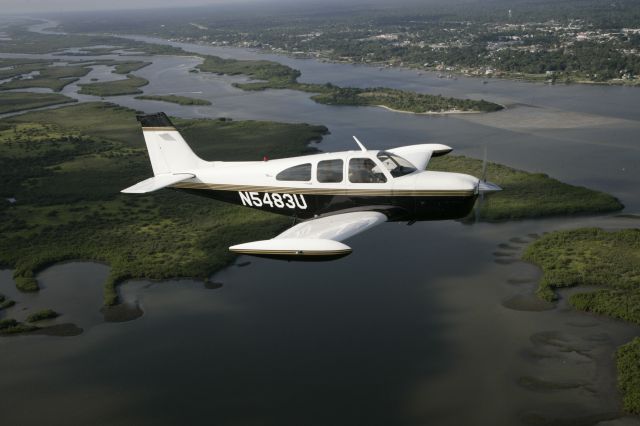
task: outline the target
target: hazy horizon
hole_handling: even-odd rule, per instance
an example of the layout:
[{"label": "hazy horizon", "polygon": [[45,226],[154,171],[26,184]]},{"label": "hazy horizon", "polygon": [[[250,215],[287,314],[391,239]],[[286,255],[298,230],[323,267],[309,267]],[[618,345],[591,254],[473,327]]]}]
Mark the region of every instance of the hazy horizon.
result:
[{"label": "hazy horizon", "polygon": [[[322,6],[355,6],[366,5],[389,6],[389,2],[385,0],[327,0],[323,1],[315,0],[184,0],[178,4],[173,0],[137,0],[133,2],[129,0],[112,0],[107,3],[89,3],[84,0],[3,0],[4,5],[0,10],[0,15],[9,15],[51,13],[106,11],[158,9],[187,9],[196,7],[219,6],[244,6],[253,4],[263,6],[290,6],[294,7],[299,5]],[[408,5],[422,5],[441,2],[443,0],[400,0],[395,2],[394,7],[399,4]],[[452,0],[457,3],[474,3],[481,0]]]},{"label": "hazy horizon", "polygon": [[106,3],[102,2],[91,3],[84,0],[4,0],[4,4],[0,11],[0,14],[14,14],[37,13],[88,11],[106,11],[148,9],[157,8],[169,9],[173,8],[206,6],[213,5],[245,3],[265,3],[270,0],[183,0],[178,4],[173,0],[137,0],[133,2],[130,0],[112,0]]}]

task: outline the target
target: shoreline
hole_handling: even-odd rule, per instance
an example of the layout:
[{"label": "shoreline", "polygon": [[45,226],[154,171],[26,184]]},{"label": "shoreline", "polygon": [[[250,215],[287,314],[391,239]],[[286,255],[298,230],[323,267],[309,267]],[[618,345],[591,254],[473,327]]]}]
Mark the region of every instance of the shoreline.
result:
[{"label": "shoreline", "polygon": [[[436,70],[431,68],[420,68],[419,66],[393,65],[372,62],[368,63],[332,59],[328,57],[296,54],[288,51],[276,51],[255,47],[248,47],[237,45],[229,45],[223,46],[215,44],[210,44],[195,40],[171,39],[163,38],[157,35],[150,35],[131,33],[124,35],[118,35],[111,33],[105,33],[104,35],[127,38],[127,36],[138,37],[146,37],[159,40],[163,40],[169,43],[173,43],[192,44],[206,47],[221,48],[244,49],[265,55],[278,55],[293,59],[304,60],[313,60],[328,63],[370,67],[375,68],[393,69],[434,74],[446,72]],[[579,79],[571,81],[559,81],[551,83],[547,81],[548,79],[542,73],[537,77],[529,77],[519,74],[509,74],[485,76],[468,74],[460,71],[451,70],[446,73],[459,77],[490,80],[494,79],[518,82],[537,83],[545,85],[570,85],[574,84],[608,86],[617,87],[621,86],[626,87],[640,87],[640,79],[629,82],[613,80],[599,82]],[[443,78],[444,81],[449,78]]]},{"label": "shoreline", "polygon": [[[411,111],[401,110],[394,109],[385,105],[371,105],[369,106],[382,108],[392,112],[417,115],[443,115],[466,114],[481,114],[486,112],[480,111],[472,111],[454,110],[456,109],[446,111],[434,112],[436,111],[420,112],[415,112]],[[507,108],[503,105],[499,104],[498,105],[502,106],[503,110]]]}]

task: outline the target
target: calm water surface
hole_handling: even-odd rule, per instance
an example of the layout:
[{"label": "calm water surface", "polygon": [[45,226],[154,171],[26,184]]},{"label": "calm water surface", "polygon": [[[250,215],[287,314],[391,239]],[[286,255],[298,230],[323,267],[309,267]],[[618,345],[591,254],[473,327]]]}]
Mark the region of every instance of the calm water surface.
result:
[{"label": "calm water surface", "polygon": [[[546,311],[513,310],[513,298],[527,301],[540,275],[536,267],[516,261],[522,247],[543,232],[580,226],[603,226],[610,229],[638,226],[638,220],[599,216],[470,226],[454,222],[387,224],[349,241],[355,254],[332,263],[304,264],[245,258],[211,278],[224,286],[213,291],[196,281],[132,282],[121,287],[124,300],[140,303],[146,315],[130,323],[105,323],[100,315],[101,285],[109,270],[105,265],[78,262],[54,266],[38,276],[45,289],[37,295],[21,295],[14,290],[10,271],[0,272],[0,291],[20,302],[2,315],[22,318],[35,308],[54,307],[64,313],[59,322],[73,322],[85,330],[77,337],[24,336],[0,339],[0,409],[4,418],[27,425],[64,418],[67,424],[293,424],[446,425],[475,424],[510,425],[579,417],[586,424],[618,416],[619,404],[613,373],[612,351],[638,333],[636,326],[573,312],[563,304]],[[460,153],[478,157],[486,144],[492,160],[614,193],[627,205],[627,212],[637,212],[640,206],[637,186],[640,181],[640,97],[634,88],[542,85],[492,80],[487,85],[478,79],[438,80],[434,75],[294,59],[238,49],[176,44],[191,51],[229,57],[274,59],[302,70],[302,80],[359,86],[387,86],[455,96],[482,98],[508,105],[507,111],[487,115],[427,116],[393,113],[378,108],[332,107],[313,103],[307,94],[291,91],[242,92],[229,84],[242,78],[188,73],[200,60],[196,58],[155,57],[152,65],[135,73],[152,81],[143,91],[150,94],[178,93],[211,100],[214,105],[191,107],[137,100],[128,95],[108,100],[147,112],[162,110],[181,117],[226,117],[326,124],[332,132],[320,145],[323,150],[351,149],[350,135],[357,134],[371,149],[431,141],[449,144]],[[83,81],[114,78],[105,67],[96,67]],[[63,92],[84,101],[97,98],[75,94],[77,87],[69,86]],[[564,385],[564,390],[540,386],[541,382]],[[500,243],[508,243],[513,249],[499,249]]]}]

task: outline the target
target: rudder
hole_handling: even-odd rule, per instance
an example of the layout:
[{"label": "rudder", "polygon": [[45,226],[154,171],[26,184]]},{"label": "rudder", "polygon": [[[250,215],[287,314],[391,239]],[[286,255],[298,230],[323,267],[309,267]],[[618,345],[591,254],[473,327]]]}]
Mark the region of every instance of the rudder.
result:
[{"label": "rudder", "polygon": [[180,173],[199,168],[204,166],[206,162],[198,157],[191,149],[184,139],[164,112],[154,114],[140,115],[136,116],[139,123],[140,122],[154,175],[160,175],[172,173]]}]

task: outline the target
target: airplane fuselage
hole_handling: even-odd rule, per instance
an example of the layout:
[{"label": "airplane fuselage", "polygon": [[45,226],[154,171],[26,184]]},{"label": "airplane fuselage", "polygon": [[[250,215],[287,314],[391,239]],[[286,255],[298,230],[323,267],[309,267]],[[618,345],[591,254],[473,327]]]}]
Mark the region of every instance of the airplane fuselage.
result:
[{"label": "airplane fuselage", "polygon": [[383,151],[368,150],[354,137],[361,150],[319,154],[264,161],[241,162],[205,161],[194,153],[164,113],[137,116],[141,124],[154,176],[123,190],[124,193],[143,194],[166,188],[171,188],[247,207],[285,215],[301,220],[272,239],[248,242],[231,246],[229,250],[235,253],[290,260],[329,260],[344,257],[353,251],[342,241],[387,221],[412,221],[457,219],[467,216],[472,210],[478,194],[500,190],[498,186],[466,174],[426,171],[430,158],[451,152],[451,147],[439,144],[425,144],[404,146]]},{"label": "airplane fuselage", "polygon": [[[177,183],[172,186],[179,190],[243,206],[298,218],[303,220],[351,211],[378,211],[384,213],[390,221],[414,221],[455,219],[467,216],[473,208],[477,195],[477,178],[464,174],[415,170],[404,175],[393,177],[377,156],[380,151],[348,151],[336,153],[312,155],[260,162],[212,163],[211,167],[197,171],[197,178]],[[375,176],[355,176],[348,166],[366,162],[375,170]],[[306,180],[286,180],[286,176],[278,178],[285,171],[307,165]],[[322,175],[323,164],[333,164],[334,175],[326,177]],[[334,182],[322,182],[330,179]]]}]

